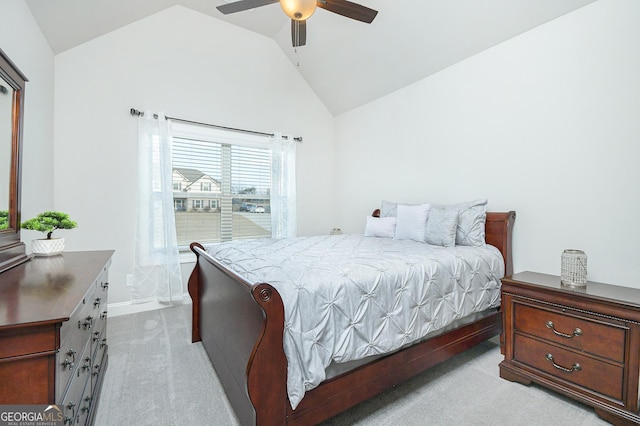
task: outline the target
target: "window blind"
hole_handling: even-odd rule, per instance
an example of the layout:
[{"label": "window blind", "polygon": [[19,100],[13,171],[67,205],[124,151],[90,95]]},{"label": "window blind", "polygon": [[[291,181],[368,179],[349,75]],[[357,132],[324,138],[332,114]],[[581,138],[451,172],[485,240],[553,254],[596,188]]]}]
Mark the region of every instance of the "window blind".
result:
[{"label": "window blind", "polygon": [[179,246],[187,246],[192,242],[210,243],[239,239],[271,237],[270,195],[271,191],[271,155],[268,147],[261,148],[230,143],[173,136],[173,194],[178,242]]}]

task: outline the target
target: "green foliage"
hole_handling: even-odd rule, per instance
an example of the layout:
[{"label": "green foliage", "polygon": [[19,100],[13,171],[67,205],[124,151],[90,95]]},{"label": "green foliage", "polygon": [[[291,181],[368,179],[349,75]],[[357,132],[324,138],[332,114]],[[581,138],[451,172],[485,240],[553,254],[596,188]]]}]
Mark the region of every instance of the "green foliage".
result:
[{"label": "green foliage", "polygon": [[7,229],[8,227],[8,210],[0,210],[0,230]]},{"label": "green foliage", "polygon": [[47,235],[47,239],[51,239],[53,231],[60,229],[72,229],[76,227],[77,223],[69,219],[69,215],[65,213],[54,211],[47,211],[37,215],[37,216],[22,223],[21,228],[30,230],[34,230],[46,233]]}]

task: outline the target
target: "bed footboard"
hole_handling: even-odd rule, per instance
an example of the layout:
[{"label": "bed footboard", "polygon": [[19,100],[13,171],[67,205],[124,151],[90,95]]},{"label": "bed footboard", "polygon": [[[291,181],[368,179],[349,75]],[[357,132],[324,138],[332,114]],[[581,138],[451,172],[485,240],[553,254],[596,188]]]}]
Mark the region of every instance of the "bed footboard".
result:
[{"label": "bed footboard", "polygon": [[208,255],[200,244],[194,242],[190,247],[197,257],[197,262],[189,280],[188,289],[193,302],[192,321],[192,342],[201,341],[212,363],[239,420],[243,425],[258,424],[284,424],[288,402],[286,394],[286,360],[283,349],[284,309],[279,293],[269,284],[252,285]]}]

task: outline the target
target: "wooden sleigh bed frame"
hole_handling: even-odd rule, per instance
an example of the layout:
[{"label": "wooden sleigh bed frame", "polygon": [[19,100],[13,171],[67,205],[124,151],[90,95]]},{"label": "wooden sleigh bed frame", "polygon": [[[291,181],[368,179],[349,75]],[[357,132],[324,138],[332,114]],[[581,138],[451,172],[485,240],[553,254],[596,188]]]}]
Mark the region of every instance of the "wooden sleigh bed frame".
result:
[{"label": "wooden sleigh bed frame", "polygon": [[[193,302],[192,323],[192,342],[201,341],[214,367],[240,423],[244,425],[305,425],[316,424],[362,402],[451,357],[500,333],[502,329],[501,314],[497,308],[475,321],[385,356],[325,381],[307,393],[294,411],[290,406],[286,389],[287,363],[283,348],[284,310],[282,300],[276,289],[267,283],[253,285],[212,258],[199,243],[191,243],[191,250],[197,255],[197,262],[188,283],[188,290]],[[505,276],[513,273],[511,240],[515,211],[501,213],[487,213],[485,242],[499,248],[505,260]]]}]

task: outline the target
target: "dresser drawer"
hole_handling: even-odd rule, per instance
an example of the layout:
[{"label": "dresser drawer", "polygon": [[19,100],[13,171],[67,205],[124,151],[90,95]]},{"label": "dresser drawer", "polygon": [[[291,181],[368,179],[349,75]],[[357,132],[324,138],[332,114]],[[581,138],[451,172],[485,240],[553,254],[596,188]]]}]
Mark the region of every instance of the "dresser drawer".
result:
[{"label": "dresser drawer", "polygon": [[105,342],[105,344],[100,346],[97,351],[94,358],[93,368],[91,378],[91,385],[93,390],[96,389],[101,379],[101,377],[106,366],[107,358],[105,354],[107,346]]},{"label": "dresser drawer", "polygon": [[619,401],[623,399],[623,375],[624,371],[622,367],[592,358],[583,354],[521,335],[515,335],[515,341],[514,360],[543,371],[553,376],[579,385]]},{"label": "dresser drawer", "polygon": [[[92,330],[95,324],[97,313],[96,315],[92,300],[95,294],[95,287],[91,286],[87,294],[67,322],[63,323],[60,331],[61,339],[61,346],[58,354],[56,378],[56,401],[59,401],[68,389],[71,379],[81,365],[82,361],[83,350],[88,346]],[[86,349],[89,351],[90,347]]]},{"label": "dresser drawer", "polygon": [[92,330],[91,337],[91,344],[92,348],[91,350],[94,355],[98,347],[102,344],[102,340],[106,338],[106,332],[105,332],[107,321],[107,311],[105,305],[104,308],[99,314]]},{"label": "dresser drawer", "polygon": [[560,311],[535,307],[517,302],[514,307],[515,329],[517,331],[535,336],[579,350],[593,354],[619,362],[624,362],[626,330],[624,326],[612,322],[598,321]]},{"label": "dresser drawer", "polygon": [[89,379],[91,372],[91,359],[89,354],[90,346],[88,342],[78,357],[78,361],[70,379],[69,385],[61,405],[63,406],[65,423],[70,425],[75,423],[66,421],[76,419],[82,404],[83,394],[88,383],[90,383]]},{"label": "dresser drawer", "polygon": [[91,382],[87,381],[81,398],[77,415],[75,423],[77,425],[86,425],[89,416],[92,408],[93,402],[91,394]]},{"label": "dresser drawer", "polygon": [[[36,381],[40,378],[48,378],[50,372],[53,367],[55,360],[55,354],[45,355],[39,356],[27,357],[11,360],[0,360],[0,404],[49,404],[54,390],[52,386],[40,386],[30,387],[18,386],[22,384]],[[10,383],[12,386],[5,385]]]},{"label": "dresser drawer", "polygon": [[45,325],[4,330],[0,331],[0,359],[44,352],[52,352],[56,350],[56,336],[57,330],[55,325]]}]

